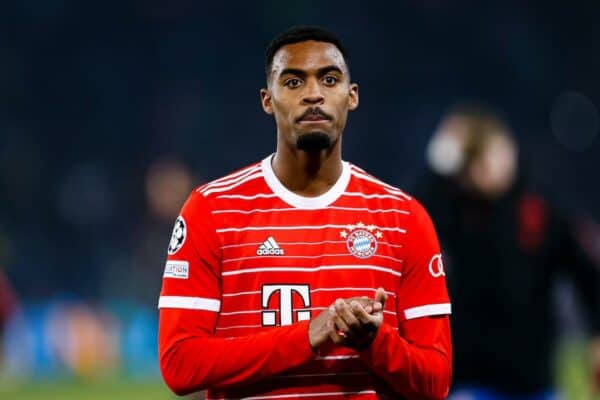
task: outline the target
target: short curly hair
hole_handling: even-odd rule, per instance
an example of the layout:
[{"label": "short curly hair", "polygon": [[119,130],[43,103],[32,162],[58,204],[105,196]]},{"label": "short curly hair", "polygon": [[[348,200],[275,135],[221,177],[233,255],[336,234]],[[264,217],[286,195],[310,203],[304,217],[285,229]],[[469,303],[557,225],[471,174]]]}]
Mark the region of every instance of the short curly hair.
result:
[{"label": "short curly hair", "polygon": [[265,73],[268,82],[271,71],[273,59],[276,52],[282,47],[286,45],[312,40],[320,42],[330,43],[336,46],[343,56],[346,66],[349,72],[349,59],[348,54],[340,39],[328,30],[315,26],[294,26],[276,36],[270,43],[267,48],[265,54]]}]

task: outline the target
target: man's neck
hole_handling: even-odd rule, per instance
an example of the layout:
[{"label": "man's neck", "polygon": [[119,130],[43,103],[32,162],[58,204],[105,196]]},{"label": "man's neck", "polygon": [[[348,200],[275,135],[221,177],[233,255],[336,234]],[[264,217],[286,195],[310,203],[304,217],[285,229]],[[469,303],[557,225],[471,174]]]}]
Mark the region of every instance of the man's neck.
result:
[{"label": "man's neck", "polygon": [[328,191],[338,180],[342,172],[341,148],[340,143],[336,143],[333,148],[316,152],[309,152],[292,148],[280,143],[272,160],[273,171],[282,184],[289,190],[301,196],[312,197],[318,196]]}]

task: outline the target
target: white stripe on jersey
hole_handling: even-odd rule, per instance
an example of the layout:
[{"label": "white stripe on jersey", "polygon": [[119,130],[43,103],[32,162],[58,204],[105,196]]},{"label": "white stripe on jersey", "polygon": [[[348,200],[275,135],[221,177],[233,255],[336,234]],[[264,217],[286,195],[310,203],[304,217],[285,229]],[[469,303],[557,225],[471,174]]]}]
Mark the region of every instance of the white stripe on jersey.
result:
[{"label": "white stripe on jersey", "polygon": [[[332,392],[310,393],[297,393],[277,395],[260,396],[244,397],[239,400],[262,400],[277,399],[307,397],[313,397],[336,396],[359,395],[373,394],[377,394],[377,392],[373,390],[362,390],[364,391],[352,392]],[[224,399],[227,400],[233,400],[231,399]],[[211,400],[210,398],[206,400]]]},{"label": "white stripe on jersey", "polygon": [[261,325],[236,325],[238,326],[220,327],[216,327],[216,330],[225,330],[236,329],[253,328],[257,328],[264,327]]},{"label": "white stripe on jersey", "polygon": [[355,359],[359,358],[359,355],[340,355],[336,356],[318,356],[314,358],[317,360],[340,360]]},{"label": "white stripe on jersey", "polygon": [[[342,288],[323,288],[313,289],[309,291],[312,293],[322,291],[370,291],[375,292],[378,290],[374,288],[360,288],[348,287],[344,287]],[[395,296],[397,295],[393,292],[387,291],[385,293],[391,296]],[[259,293],[261,292],[256,292]]]},{"label": "white stripe on jersey", "polygon": [[404,201],[404,199],[390,194],[366,194],[359,192],[345,192],[341,195],[343,196],[356,197],[360,197],[368,199],[378,198],[376,199],[393,199],[395,200]]},{"label": "white stripe on jersey", "polygon": [[237,195],[233,194],[229,195],[225,194],[217,196],[217,198],[241,199],[244,200],[253,200],[259,198],[274,198],[279,197],[275,194],[273,193],[267,194],[269,193],[261,193],[253,195],[246,196],[248,195]]},{"label": "white stripe on jersey", "polygon": [[[233,232],[251,231],[272,230],[297,230],[304,229],[309,230],[331,228],[346,229],[347,225],[329,224],[324,225],[302,226],[250,226],[239,228],[221,228],[216,230],[218,233]],[[394,231],[402,233],[408,232],[404,229],[396,227],[378,227],[379,230],[384,231]]]},{"label": "white stripe on jersey", "polygon": [[[279,242],[280,246],[283,245],[315,245],[326,244],[328,243],[333,244],[346,243],[346,241],[322,241],[318,242]],[[245,243],[230,245],[220,246],[221,249],[241,247],[250,246],[255,246],[263,244],[263,242],[248,242],[250,243]],[[384,242],[378,242],[379,245]]]},{"label": "white stripe on jersey", "polygon": [[198,297],[170,296],[160,296],[159,299],[158,308],[170,308],[189,309],[210,311],[219,312],[221,303],[220,300]]},{"label": "white stripe on jersey", "polygon": [[259,313],[265,311],[269,311],[276,312],[279,310],[277,309],[263,309],[259,310],[246,310],[242,311],[226,312],[220,312],[219,315],[222,316],[227,316],[244,314],[248,314]]},{"label": "white stripe on jersey", "polygon": [[258,167],[260,167],[260,163],[256,163],[249,165],[239,170],[226,175],[207,183],[210,184],[224,181],[225,180],[234,178],[238,177],[242,175],[250,170],[255,169]]},{"label": "white stripe on jersey", "polygon": [[259,291],[247,291],[243,292],[238,292],[232,293],[222,294],[222,297],[232,297],[244,295],[260,294],[263,292]]},{"label": "white stripe on jersey", "polygon": [[400,195],[406,197],[409,201],[411,198],[411,197],[407,195],[403,192],[398,190],[394,190],[386,188],[384,188],[388,193]]},{"label": "white stripe on jersey", "polygon": [[253,167],[251,167],[239,172],[238,174],[226,176],[208,183],[198,190],[201,194],[202,193],[211,188],[215,187],[224,186],[237,182],[251,174],[260,171],[260,165],[256,165]]},{"label": "white stripe on jersey", "polygon": [[311,374],[307,374],[285,375],[277,375],[273,377],[273,379],[282,378],[301,378],[308,377],[331,376],[340,376],[363,375],[369,375],[369,372],[363,371],[361,372],[341,372],[331,373]]},{"label": "white stripe on jersey", "polygon": [[451,303],[441,303],[439,304],[432,304],[410,308],[404,310],[405,317],[407,320],[421,317],[426,316],[451,314]]},{"label": "white stripe on jersey", "polygon": [[[223,259],[222,264],[226,263],[238,261],[255,259],[264,258],[270,258],[275,257],[279,259],[315,259],[323,257],[340,257],[351,256],[351,253],[345,253],[341,254],[323,254],[315,256],[307,256],[275,255],[268,255],[252,256],[235,258]],[[370,257],[375,258],[380,258],[389,259],[396,262],[404,262],[403,260],[390,256],[374,254]]]},{"label": "white stripe on jersey", "polygon": [[389,274],[400,277],[401,273],[392,269],[377,266],[367,265],[334,265],[330,266],[308,267],[305,268],[299,267],[277,267],[255,268],[249,268],[222,272],[222,276],[230,276],[250,273],[263,272],[304,272],[308,273],[321,271],[324,270],[372,270],[389,273]]},{"label": "white stripe on jersey", "polygon": [[[275,212],[296,211],[309,211],[311,212],[315,210],[300,209],[291,207],[293,208],[284,208],[262,209],[254,209],[248,210],[232,209],[214,210],[210,212],[214,214],[233,213],[245,214],[260,213]],[[357,208],[350,207],[328,206],[329,207],[324,207],[318,210],[328,210],[351,211],[357,211],[371,213],[399,213],[409,215],[410,213],[409,211],[397,209],[379,209]]]},{"label": "white stripe on jersey", "polygon": [[[247,310],[227,312],[226,313],[222,312],[219,313],[220,316],[231,316],[249,314],[256,314],[261,313],[265,311],[277,312],[277,309],[263,309],[259,310]],[[310,307],[308,308],[302,308],[299,310],[306,311],[321,311],[326,309],[328,307]],[[383,310],[384,314],[396,315],[398,314],[394,311]]]},{"label": "white stripe on jersey", "polygon": [[[373,288],[366,288],[344,287],[338,288],[323,288],[313,289],[309,291],[312,293],[323,291],[367,291],[376,292],[377,289]],[[261,291],[245,291],[241,292],[226,293],[222,294],[222,297],[233,297],[246,295],[250,295],[261,294]],[[396,296],[395,292],[386,291],[386,293],[391,296]]]},{"label": "white stripe on jersey", "polygon": [[[311,242],[277,242],[281,245],[287,246],[292,245],[310,245],[333,244],[337,244],[346,243],[345,240],[336,241],[326,240],[327,241]],[[232,248],[262,245],[265,242],[250,242],[238,244],[221,246],[220,248],[223,249]],[[377,241],[378,245],[385,245],[389,247],[397,248],[401,248],[404,246],[397,244],[392,244],[388,242],[384,241]]]},{"label": "white stripe on jersey", "polygon": [[262,172],[257,172],[253,174],[248,176],[244,178],[231,185],[223,187],[215,187],[207,190],[202,193],[205,197],[212,193],[219,192],[227,191],[232,189],[242,184],[255,179],[259,178],[263,176]]},{"label": "white stripe on jersey", "polygon": [[382,186],[384,189],[390,193],[399,195],[403,197],[407,200],[411,200],[411,197],[407,195],[399,189],[383,182],[378,179],[366,174],[359,171],[352,169],[352,175],[360,179],[366,180],[370,182],[375,183]]}]

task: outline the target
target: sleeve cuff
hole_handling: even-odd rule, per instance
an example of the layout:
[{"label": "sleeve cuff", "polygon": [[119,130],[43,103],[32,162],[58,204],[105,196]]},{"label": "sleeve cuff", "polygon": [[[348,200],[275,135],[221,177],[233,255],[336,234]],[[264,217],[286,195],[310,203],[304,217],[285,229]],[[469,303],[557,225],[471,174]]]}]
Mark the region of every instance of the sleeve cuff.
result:
[{"label": "sleeve cuff", "polygon": [[406,320],[418,318],[428,316],[443,315],[447,315],[451,314],[451,303],[439,303],[437,304],[431,304],[415,307],[409,308],[404,310],[404,315]]}]

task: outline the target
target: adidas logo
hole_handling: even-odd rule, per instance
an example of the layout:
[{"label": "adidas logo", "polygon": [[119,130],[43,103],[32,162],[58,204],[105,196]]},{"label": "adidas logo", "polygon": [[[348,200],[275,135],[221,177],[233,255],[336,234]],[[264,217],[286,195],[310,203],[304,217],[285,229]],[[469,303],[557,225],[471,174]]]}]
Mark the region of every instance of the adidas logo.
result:
[{"label": "adidas logo", "polygon": [[284,251],[277,243],[271,235],[267,240],[265,240],[263,244],[261,244],[257,250],[257,255],[284,255]]}]

